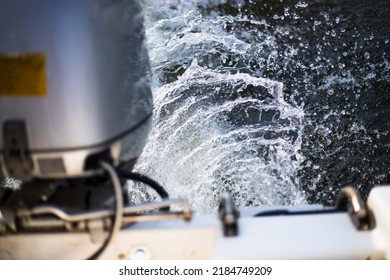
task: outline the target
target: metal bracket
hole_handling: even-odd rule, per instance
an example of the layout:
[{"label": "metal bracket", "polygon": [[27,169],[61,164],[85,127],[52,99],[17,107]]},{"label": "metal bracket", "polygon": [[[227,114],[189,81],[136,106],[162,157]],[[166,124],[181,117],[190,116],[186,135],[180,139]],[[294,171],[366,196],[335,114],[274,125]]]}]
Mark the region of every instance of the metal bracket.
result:
[{"label": "metal bracket", "polygon": [[7,176],[17,178],[26,181],[32,180],[33,164],[29,151],[27,135],[26,125],[23,120],[10,120],[5,122],[4,121],[3,132],[4,154],[4,158],[5,168],[8,173]]},{"label": "metal bracket", "polygon": [[342,188],[336,202],[336,209],[343,210],[348,210],[349,215],[356,229],[362,231],[366,231],[374,228],[375,225],[373,217],[370,212],[366,204],[361,197],[354,187],[350,186]]},{"label": "metal bracket", "polygon": [[235,209],[233,201],[231,196],[230,193],[226,192],[222,195],[220,202],[219,209],[219,217],[222,223],[223,227],[224,236],[229,237],[237,236],[238,234],[238,226],[237,221],[239,216],[239,212]]},{"label": "metal bracket", "polygon": [[[110,227],[110,218],[115,214],[113,209],[99,209],[69,214],[61,209],[54,206],[40,206],[30,210],[24,209],[20,209],[16,211],[16,216],[21,230],[33,230],[35,231],[47,229],[62,229],[66,228],[70,231],[75,230],[88,230],[93,235],[94,226],[105,226]],[[193,217],[187,200],[181,199],[170,199],[161,201],[136,205],[127,205],[123,210],[124,215],[122,219],[124,226],[137,222],[163,221],[177,219],[182,219],[188,222]],[[171,206],[181,206],[183,211],[155,211],[158,210],[164,210]],[[66,226],[73,223],[78,225],[74,228]],[[102,220],[101,224],[90,222],[95,220]],[[96,235],[90,237],[94,240],[100,236]]]}]

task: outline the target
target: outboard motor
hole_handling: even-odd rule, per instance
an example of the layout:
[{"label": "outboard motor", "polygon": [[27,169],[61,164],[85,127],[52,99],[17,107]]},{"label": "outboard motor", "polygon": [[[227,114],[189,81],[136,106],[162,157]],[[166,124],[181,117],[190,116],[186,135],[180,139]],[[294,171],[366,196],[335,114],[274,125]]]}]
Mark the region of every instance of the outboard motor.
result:
[{"label": "outboard motor", "polygon": [[53,179],[87,177],[101,172],[97,161],[104,159],[119,168],[131,169],[143,149],[151,121],[152,109],[152,97],[149,85],[149,64],[145,40],[141,7],[139,1],[113,0],[0,0],[0,177],[13,177],[28,181],[35,179]]},{"label": "outboard motor", "polygon": [[118,233],[123,225],[124,208],[129,202],[124,182],[129,179],[148,183],[156,188],[162,197],[167,197],[167,193],[155,182],[131,171],[145,144],[151,121],[153,106],[150,85],[150,71],[140,2],[135,0],[0,0],[0,236],[23,236],[14,247],[12,242],[0,240],[0,258],[10,258],[22,247],[34,255],[35,253],[19,243],[30,238],[30,233],[71,233],[78,236],[88,233],[91,238],[91,252],[98,242],[102,244],[88,259],[98,258]]}]

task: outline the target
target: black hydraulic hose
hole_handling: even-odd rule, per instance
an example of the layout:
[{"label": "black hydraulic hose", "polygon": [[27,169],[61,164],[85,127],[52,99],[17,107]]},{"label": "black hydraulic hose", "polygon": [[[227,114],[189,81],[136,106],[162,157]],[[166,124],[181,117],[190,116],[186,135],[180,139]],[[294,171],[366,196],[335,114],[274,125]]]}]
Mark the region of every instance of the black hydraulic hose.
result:
[{"label": "black hydraulic hose", "polygon": [[117,170],[118,175],[123,178],[136,181],[141,182],[149,186],[157,192],[162,199],[168,199],[169,195],[162,185],[150,178],[145,175],[133,172],[130,172],[121,170]]}]

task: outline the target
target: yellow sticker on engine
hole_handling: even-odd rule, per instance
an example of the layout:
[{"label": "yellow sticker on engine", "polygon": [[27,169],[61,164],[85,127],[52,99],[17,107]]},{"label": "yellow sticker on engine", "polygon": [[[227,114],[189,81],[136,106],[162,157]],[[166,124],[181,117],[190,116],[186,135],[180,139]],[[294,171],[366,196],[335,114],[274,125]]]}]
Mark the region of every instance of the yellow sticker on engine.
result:
[{"label": "yellow sticker on engine", "polygon": [[45,55],[42,53],[14,54],[0,54],[0,97],[37,97],[46,95],[46,84],[45,61]]}]

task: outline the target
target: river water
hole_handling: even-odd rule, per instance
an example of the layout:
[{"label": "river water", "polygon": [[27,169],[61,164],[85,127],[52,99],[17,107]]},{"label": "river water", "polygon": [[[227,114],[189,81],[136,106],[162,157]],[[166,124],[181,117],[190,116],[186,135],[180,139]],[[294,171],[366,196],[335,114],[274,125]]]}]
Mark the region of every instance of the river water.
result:
[{"label": "river water", "polygon": [[[153,128],[142,156],[135,169],[147,174],[163,184],[172,197],[187,197],[196,213],[210,213],[217,209],[219,197],[223,191],[231,192],[236,205],[244,207],[264,205],[294,205],[310,203],[333,205],[341,187],[352,184],[366,197],[370,189],[376,185],[390,183],[390,63],[390,1],[335,1],[327,0],[305,1],[197,0],[143,0],[151,63],[155,107]],[[129,183],[131,198],[137,202],[155,196],[144,188]]]}]

